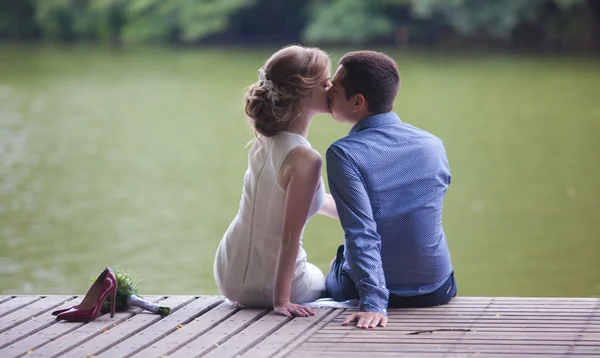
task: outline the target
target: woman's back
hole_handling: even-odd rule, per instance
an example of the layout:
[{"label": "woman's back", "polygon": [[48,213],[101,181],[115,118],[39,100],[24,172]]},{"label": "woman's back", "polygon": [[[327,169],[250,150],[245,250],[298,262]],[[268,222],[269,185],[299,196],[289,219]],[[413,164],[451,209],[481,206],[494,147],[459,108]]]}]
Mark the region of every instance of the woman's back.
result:
[{"label": "woman's back", "polygon": [[[283,224],[286,192],[281,186],[278,179],[281,166],[285,159],[292,150],[299,146],[311,147],[308,141],[301,135],[284,131],[273,137],[260,137],[255,140],[248,153],[248,169],[245,175],[243,189],[238,213],[226,232],[217,251],[214,270],[217,283],[221,291],[229,298],[248,305],[267,306],[272,305],[275,272],[283,233]],[[293,281],[302,280],[307,273],[306,253],[301,242],[294,271]],[[307,219],[316,213],[323,204],[325,197],[324,184],[322,179],[313,201]],[[302,292],[291,292],[298,302],[303,300]]]}]

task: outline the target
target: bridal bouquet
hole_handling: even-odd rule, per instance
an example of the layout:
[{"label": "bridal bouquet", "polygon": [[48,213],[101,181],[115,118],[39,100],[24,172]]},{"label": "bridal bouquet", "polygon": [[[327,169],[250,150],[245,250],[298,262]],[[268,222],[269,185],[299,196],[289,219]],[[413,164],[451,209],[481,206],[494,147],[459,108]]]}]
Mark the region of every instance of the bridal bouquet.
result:
[{"label": "bridal bouquet", "polygon": [[[138,295],[138,281],[136,274],[131,270],[124,270],[118,267],[114,271],[118,284],[116,296],[116,311],[119,312],[127,311],[130,307],[136,307],[165,316],[169,315],[171,312],[171,308],[147,301]],[[110,312],[110,302],[107,300],[103,302],[102,313]],[[91,279],[92,283],[95,279],[95,278]]]}]

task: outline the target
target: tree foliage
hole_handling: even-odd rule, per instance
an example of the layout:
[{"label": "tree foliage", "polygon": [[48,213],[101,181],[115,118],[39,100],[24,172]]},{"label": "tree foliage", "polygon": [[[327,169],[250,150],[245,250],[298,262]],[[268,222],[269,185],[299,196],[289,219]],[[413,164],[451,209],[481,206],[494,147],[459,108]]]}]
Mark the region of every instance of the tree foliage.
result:
[{"label": "tree foliage", "polygon": [[45,38],[63,40],[90,40],[123,39],[133,42],[153,42],[158,41],[169,42],[192,42],[225,30],[229,25],[229,20],[233,13],[254,4],[257,0],[37,0],[33,3],[35,11],[35,22]]},{"label": "tree foliage", "polygon": [[[416,17],[423,18],[430,18],[435,15],[439,15],[456,31],[460,34],[469,36],[476,35],[485,35],[496,38],[508,38],[519,25],[526,22],[533,23],[543,21],[542,16],[546,7],[553,2],[565,10],[583,4],[584,0],[556,0],[552,1],[544,0],[484,0],[414,0],[409,2]],[[388,0],[387,3],[396,3],[404,6],[408,1],[398,0],[400,1]]]},{"label": "tree foliage", "polygon": [[229,25],[229,20],[233,13],[242,9],[252,6],[257,0],[130,0],[130,19],[125,29],[125,38],[134,41],[168,41],[193,42],[210,35],[224,31]]},{"label": "tree foliage", "polygon": [[372,2],[361,0],[335,0],[328,2],[323,2],[317,1],[312,5],[310,21],[304,32],[304,38],[307,42],[316,43],[339,43],[362,44],[374,38],[388,36],[393,32],[393,20],[384,15],[381,5],[377,2]]},{"label": "tree foliage", "polygon": [[595,46],[600,48],[600,0],[308,0],[289,0],[285,2],[278,0],[0,0],[0,39],[42,39],[63,41],[120,42],[198,43],[210,38],[212,42],[227,38],[228,42],[244,43],[256,36],[254,41],[302,41],[314,44],[342,44],[363,45],[374,41],[392,43],[402,37],[402,43],[409,41],[419,42],[419,36],[426,36],[428,40],[420,42],[434,44],[440,36],[448,35],[482,39],[501,39],[506,43],[516,43],[522,40],[523,31],[535,32],[530,41],[539,42],[545,39],[573,42],[585,37],[599,43]]}]

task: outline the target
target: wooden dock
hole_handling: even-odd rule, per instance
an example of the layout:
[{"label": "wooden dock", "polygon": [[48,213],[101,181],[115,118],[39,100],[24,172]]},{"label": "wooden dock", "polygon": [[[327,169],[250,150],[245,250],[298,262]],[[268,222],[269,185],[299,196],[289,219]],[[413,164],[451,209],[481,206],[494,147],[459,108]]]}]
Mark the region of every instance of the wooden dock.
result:
[{"label": "wooden dock", "polygon": [[89,323],[55,321],[52,310],[80,303],[81,296],[0,296],[0,357],[219,357],[387,357],[556,357],[600,357],[600,298],[564,298],[457,297],[448,305],[423,309],[390,309],[388,327],[369,330],[340,326],[343,319],[353,309],[318,308],[314,317],[289,319],[264,309],[241,309],[230,306],[219,296],[153,296],[144,298],[171,306],[174,313],[163,318],[157,315],[133,310],[116,314],[114,318],[104,315]]}]

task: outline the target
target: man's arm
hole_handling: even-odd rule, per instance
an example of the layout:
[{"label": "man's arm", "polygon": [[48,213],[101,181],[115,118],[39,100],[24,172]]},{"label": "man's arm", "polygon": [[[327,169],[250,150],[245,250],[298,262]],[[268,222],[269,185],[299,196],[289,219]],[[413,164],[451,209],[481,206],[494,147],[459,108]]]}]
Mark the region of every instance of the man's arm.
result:
[{"label": "man's arm", "polygon": [[387,307],[389,295],[381,262],[381,237],[377,232],[377,228],[373,216],[371,204],[363,182],[354,164],[341,149],[333,144],[326,153],[328,179],[331,192],[335,200],[341,223],[344,230],[347,255],[346,259],[351,269],[351,277],[355,283],[360,296],[359,310],[365,312],[377,312],[387,316]]}]

